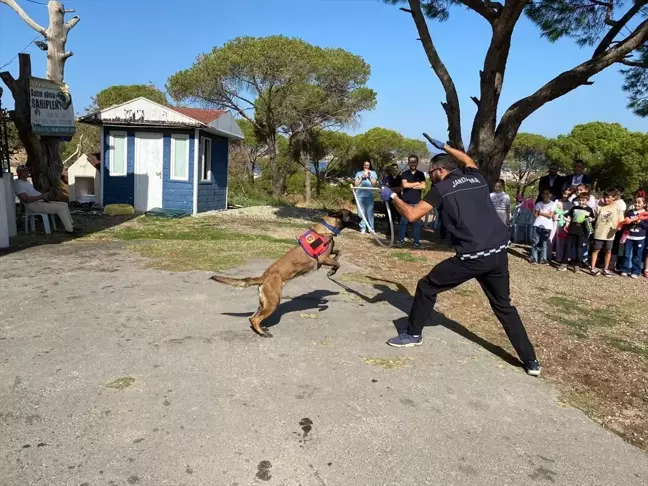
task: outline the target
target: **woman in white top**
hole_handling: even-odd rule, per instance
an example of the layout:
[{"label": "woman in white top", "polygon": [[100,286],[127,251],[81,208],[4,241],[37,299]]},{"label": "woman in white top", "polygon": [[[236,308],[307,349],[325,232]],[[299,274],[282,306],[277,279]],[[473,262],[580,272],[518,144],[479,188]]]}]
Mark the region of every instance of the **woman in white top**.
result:
[{"label": "woman in white top", "polygon": [[511,203],[509,195],[504,191],[505,183],[503,179],[499,179],[495,185],[494,192],[490,193],[491,200],[500,218],[506,225],[510,225],[511,207]]}]

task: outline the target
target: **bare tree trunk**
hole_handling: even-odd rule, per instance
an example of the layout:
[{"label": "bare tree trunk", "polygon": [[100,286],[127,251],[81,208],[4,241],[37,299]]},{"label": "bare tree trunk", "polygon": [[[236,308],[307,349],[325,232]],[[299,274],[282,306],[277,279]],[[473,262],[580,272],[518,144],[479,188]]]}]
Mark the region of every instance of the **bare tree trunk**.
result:
[{"label": "bare tree trunk", "polygon": [[322,174],[319,166],[319,162],[318,162],[314,164],[316,181],[316,197],[319,199],[321,196]]},{"label": "bare tree trunk", "polygon": [[[496,126],[498,106],[508,59],[512,34],[525,7],[529,4],[531,0],[523,0],[508,2],[484,2],[480,0],[456,0],[480,15],[492,26],[492,36],[480,76],[480,98],[472,97],[478,108],[472,129],[469,153],[475,161],[491,187],[497,181],[504,161],[523,121],[543,105],[570,92],[580,86],[592,84],[588,79],[615,63],[634,65],[627,58],[648,40],[648,19],[637,23],[632,29],[627,27],[646,4],[648,0],[635,0],[626,14],[618,20],[611,23],[611,28],[595,49],[591,59],[557,76],[531,95],[511,105]],[[411,14],[418,31],[420,39],[432,68],[441,82],[446,94],[446,102],[442,104],[447,116],[450,145],[463,150],[461,139],[460,110],[455,86],[433,43],[422,9],[420,0],[407,0],[411,9],[401,9]],[[616,43],[615,39],[624,28],[630,34]]]},{"label": "bare tree trunk", "polygon": [[460,107],[456,90],[454,83],[445,65],[440,58],[437,52],[432,39],[424,16],[422,10],[420,0],[409,0],[410,10],[402,9],[410,13],[412,16],[418,31],[420,39],[431,66],[439,79],[446,93],[446,103],[441,103],[446,115],[448,122],[448,138],[450,145],[460,150],[464,150],[461,131]]},{"label": "bare tree trunk", "polygon": [[[20,74],[17,81],[9,72],[0,73],[0,77],[11,90],[15,103],[15,109],[11,114],[28,157],[27,162],[34,185],[41,192],[53,192],[57,198],[64,199],[66,191],[61,182],[62,164],[60,153],[60,138],[33,135],[31,127],[31,113],[29,105],[29,79],[31,75],[31,64],[29,55],[19,54]],[[65,61],[74,54],[65,50],[68,32],[80,21],[79,17],[75,16],[68,21],[64,22],[65,9],[62,3],[52,0],[48,1],[49,25],[47,30],[32,20],[14,0],[0,0],[11,8],[33,29],[42,35],[47,42],[47,46],[36,43],[40,48],[47,51],[47,78],[58,83],[63,83]]]},{"label": "bare tree trunk", "polygon": [[311,180],[310,176],[311,174],[309,166],[308,157],[303,155],[302,156],[302,163],[304,167],[305,173],[305,190],[304,194],[306,203],[310,203],[311,199]]}]

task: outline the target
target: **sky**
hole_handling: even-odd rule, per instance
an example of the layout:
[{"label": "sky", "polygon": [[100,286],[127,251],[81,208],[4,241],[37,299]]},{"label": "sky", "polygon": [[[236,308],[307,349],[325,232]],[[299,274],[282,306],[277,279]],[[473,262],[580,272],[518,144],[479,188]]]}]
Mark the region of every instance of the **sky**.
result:
[{"label": "sky", "polygon": [[[364,58],[372,68],[368,85],[377,92],[377,107],[362,115],[359,123],[346,131],[356,134],[378,126],[396,130],[411,138],[420,138],[423,131],[439,139],[446,137],[447,123],[440,102],[446,98],[442,88],[430,67],[410,15],[378,0],[69,0],[64,2],[67,9],[75,9],[81,20],[69,35],[67,48],[75,53],[66,63],[65,79],[72,93],[75,111],[83,113],[97,92],[112,85],[152,83],[163,90],[169,76],[192,65],[197,56],[238,36],[265,36],[278,34],[301,38],[315,46],[342,48]],[[647,131],[648,120],[637,117],[626,108],[627,100],[621,88],[623,79],[615,66],[592,78],[594,85],[582,87],[544,106],[525,121],[521,130],[551,137],[568,133],[574,125],[594,121],[617,122],[634,131]],[[511,103],[532,93],[557,74],[587,60],[592,48],[580,48],[568,38],[551,44],[541,37],[536,26],[523,17],[515,30],[500,106],[499,117]],[[478,76],[489,41],[489,25],[474,12],[454,7],[447,23],[430,22],[430,30],[438,50],[455,82],[461,103],[464,141],[468,141],[476,108],[469,96],[479,96]],[[12,9],[0,3],[0,66],[8,62],[38,35]],[[26,12],[41,25],[47,26],[47,17],[46,0],[16,0]],[[31,54],[33,75],[45,77],[46,55],[32,44],[26,51]],[[17,75],[18,59],[3,68]],[[2,105],[14,106],[9,92],[6,88]]]}]

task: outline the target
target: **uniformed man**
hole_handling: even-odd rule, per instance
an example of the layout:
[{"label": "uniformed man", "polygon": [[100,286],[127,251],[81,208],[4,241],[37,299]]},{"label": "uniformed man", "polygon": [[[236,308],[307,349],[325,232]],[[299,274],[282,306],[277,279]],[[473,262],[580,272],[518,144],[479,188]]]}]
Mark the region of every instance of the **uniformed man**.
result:
[{"label": "uniformed man", "polygon": [[437,140],[430,139],[435,147],[445,152],[434,157],[430,163],[429,173],[433,186],[424,199],[414,206],[405,203],[387,187],[381,188],[381,198],[385,201],[391,200],[401,215],[409,221],[416,221],[434,208],[438,210],[443,224],[451,237],[452,246],[457,255],[438,264],[418,284],[409,317],[408,330],[387,341],[390,346],[405,347],[422,345],[422,329],[431,318],[438,294],[452,289],[473,278],[479,282],[494,311],[529,375],[539,376],[541,368],[532,345],[516,308],[511,305],[507,247],[509,243],[509,230],[498,216],[490,200],[490,193],[488,185],[474,162],[468,155]]}]

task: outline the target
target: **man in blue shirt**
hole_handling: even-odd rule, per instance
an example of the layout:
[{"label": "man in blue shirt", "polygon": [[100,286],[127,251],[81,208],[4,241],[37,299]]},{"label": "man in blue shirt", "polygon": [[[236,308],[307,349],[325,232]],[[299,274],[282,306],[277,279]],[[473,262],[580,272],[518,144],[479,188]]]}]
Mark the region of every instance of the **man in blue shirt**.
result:
[{"label": "man in blue shirt", "polygon": [[[363,188],[356,191],[356,193],[360,206],[358,210],[364,217],[360,224],[361,234],[365,234],[367,231],[374,232],[374,199],[375,193],[372,189],[378,185],[378,178],[376,173],[372,168],[371,160],[366,160],[363,164],[363,170],[356,172],[354,186],[356,187]],[[369,223],[368,228],[366,223]]]},{"label": "man in blue shirt", "polygon": [[438,294],[452,289],[471,279],[476,279],[489,300],[491,307],[516,351],[527,373],[532,376],[540,375],[540,365],[536,358],[535,352],[516,308],[511,305],[507,247],[509,243],[509,234],[507,226],[500,218],[490,200],[489,187],[473,160],[466,154],[439,141],[428,138],[435,147],[446,152],[432,158],[429,172],[433,185],[424,200],[413,206],[403,201],[387,187],[381,188],[381,200],[391,200],[405,220],[416,221],[433,209],[437,208],[443,223],[451,237],[452,246],[457,255],[441,262],[419,281],[410,313],[407,331],[387,341],[389,345],[399,347],[422,345],[422,330],[432,316]]},{"label": "man in blue shirt", "polygon": [[[416,206],[421,200],[422,191],[426,188],[426,179],[424,173],[416,169],[420,159],[415,155],[408,156],[408,170],[403,171],[401,178],[402,192],[399,199],[412,206]],[[413,249],[420,248],[421,223],[421,219],[412,222]],[[400,218],[398,243],[397,241],[396,247],[403,248],[408,222],[406,218]]]}]

